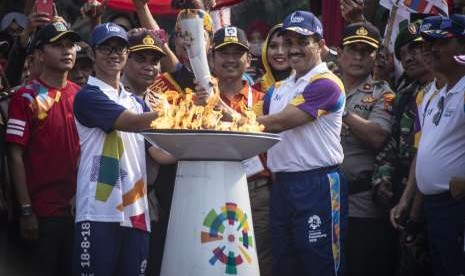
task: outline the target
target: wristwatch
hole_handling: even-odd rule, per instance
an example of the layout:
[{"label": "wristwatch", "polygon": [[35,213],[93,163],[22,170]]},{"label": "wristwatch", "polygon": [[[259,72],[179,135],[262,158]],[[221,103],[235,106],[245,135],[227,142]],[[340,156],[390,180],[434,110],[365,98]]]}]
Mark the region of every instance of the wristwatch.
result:
[{"label": "wristwatch", "polygon": [[30,204],[23,204],[25,205],[21,205],[21,216],[31,216],[33,214],[32,207]]}]

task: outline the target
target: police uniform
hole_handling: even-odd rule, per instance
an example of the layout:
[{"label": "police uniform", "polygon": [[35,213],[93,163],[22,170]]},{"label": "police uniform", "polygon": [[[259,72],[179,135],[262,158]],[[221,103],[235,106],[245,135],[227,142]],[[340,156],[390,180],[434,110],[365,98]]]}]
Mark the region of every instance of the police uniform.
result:
[{"label": "police uniform", "polygon": [[[341,168],[348,180],[349,196],[349,224],[347,238],[347,274],[360,276],[383,275],[389,276],[394,274],[395,262],[395,232],[386,217],[378,210],[373,201],[372,192],[372,176],[375,162],[378,152],[368,147],[364,141],[352,133],[351,127],[357,122],[347,120],[341,132],[341,142],[344,152],[344,161]],[[368,74],[361,84],[347,92],[345,109],[347,114],[360,117],[378,125],[387,133],[391,133],[392,117],[392,105],[395,95],[386,81],[376,81]],[[368,22],[349,24],[344,31],[343,47],[354,43],[367,45],[371,46],[373,51],[379,49],[380,39],[379,31]],[[342,55],[348,55],[344,51]],[[344,76],[349,72],[343,72]]]},{"label": "police uniform", "polygon": [[[342,169],[349,181],[349,217],[378,217],[379,215],[372,201],[371,192],[371,177],[376,155],[371,149],[367,148],[366,144],[352,134],[349,127],[345,126],[341,133],[341,141],[344,151],[344,161],[342,165]],[[370,75],[360,86],[348,92],[345,109],[365,119],[379,124],[386,132],[390,133],[392,122],[392,103],[395,97],[387,82],[383,81],[374,81]]]}]

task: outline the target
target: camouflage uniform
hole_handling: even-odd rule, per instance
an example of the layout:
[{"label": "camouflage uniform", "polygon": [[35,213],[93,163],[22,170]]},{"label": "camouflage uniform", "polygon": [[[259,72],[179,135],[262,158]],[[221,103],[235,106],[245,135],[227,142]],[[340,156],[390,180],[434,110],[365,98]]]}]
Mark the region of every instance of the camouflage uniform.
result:
[{"label": "camouflage uniform", "polygon": [[[383,182],[390,183],[394,194],[394,197],[391,202],[376,202],[387,207],[392,207],[399,199],[406,185],[409,174],[410,167],[417,150],[415,145],[419,134],[415,132],[415,122],[417,122],[418,108],[426,92],[430,90],[432,83],[425,85],[421,85],[416,81],[398,91],[393,109],[394,121],[392,129],[392,134],[383,150],[377,157],[372,181],[375,186]],[[429,253],[426,229],[422,224],[415,240],[409,244],[407,244],[401,240],[401,250],[400,261],[396,275],[404,276],[425,276],[432,275],[431,264],[431,258]]]}]

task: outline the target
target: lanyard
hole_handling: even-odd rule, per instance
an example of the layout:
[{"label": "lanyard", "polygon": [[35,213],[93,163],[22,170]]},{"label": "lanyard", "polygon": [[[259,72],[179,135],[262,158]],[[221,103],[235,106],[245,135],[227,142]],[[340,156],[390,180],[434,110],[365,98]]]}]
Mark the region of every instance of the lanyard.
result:
[{"label": "lanyard", "polygon": [[438,95],[441,89],[434,91],[430,98],[428,100],[427,104],[425,106],[422,118],[421,126],[423,127],[424,125],[425,119],[429,105],[430,105],[432,99],[437,95]]},{"label": "lanyard", "polygon": [[247,105],[248,109],[252,109],[253,105],[253,95],[251,86],[248,83],[248,90],[247,103],[248,101]]}]

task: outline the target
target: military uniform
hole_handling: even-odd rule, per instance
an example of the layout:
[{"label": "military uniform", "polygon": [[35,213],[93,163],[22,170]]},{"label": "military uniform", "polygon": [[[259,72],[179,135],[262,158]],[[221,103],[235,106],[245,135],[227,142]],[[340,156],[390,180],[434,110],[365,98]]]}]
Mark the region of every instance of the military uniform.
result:
[{"label": "military uniform", "polygon": [[[379,202],[385,206],[390,207],[393,203],[398,202],[407,182],[411,163],[416,153],[417,149],[415,145],[419,135],[414,124],[418,123],[418,109],[426,92],[430,91],[434,83],[429,83],[425,85],[421,85],[416,81],[398,91],[394,105],[393,110],[394,121],[392,129],[392,133],[383,150],[378,154],[373,175],[373,185],[378,185],[383,182],[390,183],[394,197],[391,202]],[[432,275],[431,266],[431,259],[428,248],[428,242],[426,238],[426,229],[423,224],[418,224],[416,233],[410,233],[411,229],[406,229],[407,234],[416,236],[415,240],[406,244],[405,241],[400,244],[401,251],[397,274],[401,276],[412,275]]]}]

